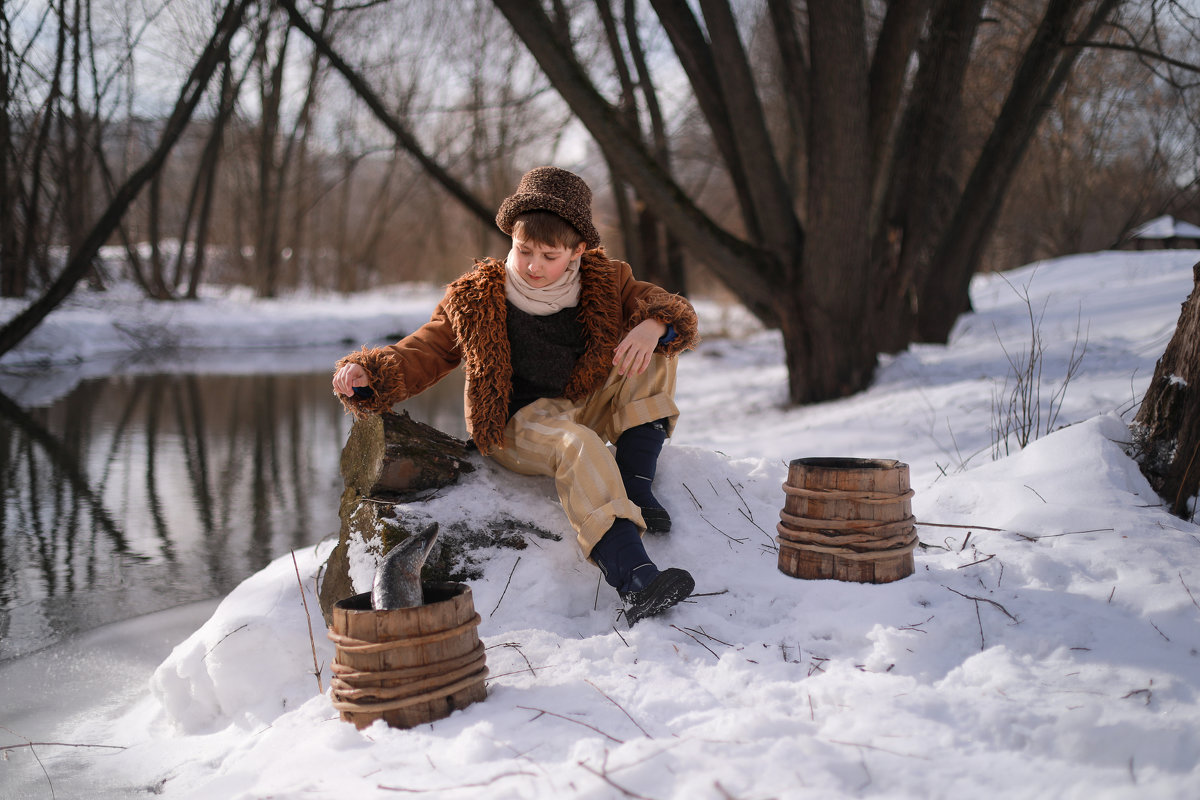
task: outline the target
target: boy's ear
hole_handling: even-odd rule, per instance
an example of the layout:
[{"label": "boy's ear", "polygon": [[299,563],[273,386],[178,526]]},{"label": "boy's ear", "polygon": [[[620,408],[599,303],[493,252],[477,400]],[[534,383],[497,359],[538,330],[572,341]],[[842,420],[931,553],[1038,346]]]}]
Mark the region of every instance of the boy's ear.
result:
[{"label": "boy's ear", "polygon": [[586,242],[582,241],[577,244],[572,253],[572,260],[581,257],[586,250],[587,249]]}]

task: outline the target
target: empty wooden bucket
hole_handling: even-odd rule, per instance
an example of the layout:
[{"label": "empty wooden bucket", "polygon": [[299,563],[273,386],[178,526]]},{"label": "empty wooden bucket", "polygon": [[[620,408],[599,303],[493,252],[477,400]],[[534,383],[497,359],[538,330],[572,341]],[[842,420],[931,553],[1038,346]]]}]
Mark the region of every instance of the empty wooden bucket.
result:
[{"label": "empty wooden bucket", "polygon": [[369,592],[334,603],[330,636],[336,647],[331,680],[333,705],[343,720],[352,722],[360,729],[379,719],[396,728],[407,728],[437,720],[486,697],[485,679],[487,675],[484,650],[476,631],[481,619],[474,609],[471,589],[463,583],[424,583],[424,606],[380,611],[372,610]]},{"label": "empty wooden bucket", "polygon": [[799,578],[884,583],[904,578],[914,571],[913,551],[918,543],[911,509],[908,465],[895,460],[839,458],[807,458],[790,461],[788,478],[784,485],[785,503],[777,526],[779,550],[778,567],[783,573]]}]

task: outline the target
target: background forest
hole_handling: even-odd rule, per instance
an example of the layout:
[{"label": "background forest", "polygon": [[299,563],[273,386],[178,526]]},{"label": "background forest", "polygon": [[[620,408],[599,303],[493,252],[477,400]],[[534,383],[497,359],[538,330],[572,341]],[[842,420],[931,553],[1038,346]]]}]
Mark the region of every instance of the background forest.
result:
[{"label": "background forest", "polygon": [[0,295],[30,298],[30,309],[0,329],[0,354],[11,348],[82,279],[96,288],[127,279],[158,300],[193,298],[202,283],[249,285],[266,298],[301,288],[351,292],[400,281],[447,281],[481,255],[502,255],[507,247],[490,219],[525,169],[551,162],[584,174],[596,191],[596,216],[610,254],[633,261],[637,275],[689,294],[730,296],[784,336],[791,400],[803,402],[845,395],[868,385],[879,353],[900,351],[913,341],[943,341],[967,302],[969,276],[1058,255],[1119,246],[1135,225],[1163,212],[1199,222],[1200,83],[1197,6],[1178,0],[898,0],[856,3],[779,0],[455,0],[425,1],[0,0]]}]

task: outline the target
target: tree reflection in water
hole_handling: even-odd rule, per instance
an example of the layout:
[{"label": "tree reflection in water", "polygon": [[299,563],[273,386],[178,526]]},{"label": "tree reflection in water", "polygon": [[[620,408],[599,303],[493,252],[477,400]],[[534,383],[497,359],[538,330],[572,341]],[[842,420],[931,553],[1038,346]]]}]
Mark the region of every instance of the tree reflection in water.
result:
[{"label": "tree reflection in water", "polygon": [[[221,595],[274,558],[337,533],[341,487],[337,461],[351,422],[331,395],[328,370],[313,374],[204,375],[142,375],[85,381],[49,408],[24,409],[0,393],[0,660],[20,655],[99,625],[180,604]],[[403,406],[414,416],[457,436],[464,436],[461,412],[461,377],[457,374]]]}]

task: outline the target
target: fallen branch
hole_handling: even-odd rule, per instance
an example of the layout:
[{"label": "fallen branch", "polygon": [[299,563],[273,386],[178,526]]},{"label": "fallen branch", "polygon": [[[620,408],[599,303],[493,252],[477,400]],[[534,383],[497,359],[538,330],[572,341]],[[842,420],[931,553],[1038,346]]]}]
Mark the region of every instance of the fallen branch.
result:
[{"label": "fallen branch", "polygon": [[917,521],[913,524],[917,526],[969,529],[984,530],[996,532],[1006,532],[1006,529],[979,525],[960,524],[952,523],[938,523]]},{"label": "fallen branch", "polygon": [[0,752],[4,752],[23,749],[31,749],[35,747],[58,747],[108,749],[124,750],[128,748],[124,746],[83,743],[53,742],[38,742],[29,741],[20,744],[0,746]]},{"label": "fallen branch", "polygon": [[578,765],[602,780],[626,796],[638,800],[652,800],[651,798],[635,793],[617,784],[609,778],[606,771],[597,771],[586,763],[581,760]]},{"label": "fallen branch", "polygon": [[453,791],[458,789],[487,787],[504,778],[509,777],[521,776],[538,777],[536,773],[518,770],[499,774],[486,781],[435,788],[419,789],[389,786],[381,784],[376,785],[378,789],[386,791],[412,793],[426,793],[435,792],[439,793]]},{"label": "fallen branch", "polygon": [[1181,571],[1178,574],[1180,581],[1192,602],[1194,606],[1200,609],[1200,604],[1198,604],[1190,589],[1184,580]]},{"label": "fallen branch", "polygon": [[1019,620],[1007,610],[1004,606],[997,602],[987,598],[966,595],[949,587],[945,587],[950,591],[965,598],[978,602],[985,602],[990,604],[997,608],[1014,622],[1019,624]]},{"label": "fallen branch", "polygon": [[715,530],[720,533],[728,539],[734,542],[743,543],[747,540],[744,538],[736,538],[726,533],[716,526],[704,516],[700,515],[702,520],[708,524]]},{"label": "fallen branch", "polygon": [[654,739],[637,720],[633,718],[631,714],[611,697],[589,680],[585,678],[585,682],[587,683],[607,700],[619,709],[647,738]]},{"label": "fallen branch", "polygon": [[691,638],[707,650],[719,660],[720,656],[714,651],[698,639],[697,637],[673,624],[670,626]]},{"label": "fallen branch", "polygon": [[503,590],[495,606],[489,614],[489,618],[493,615],[498,608],[506,593],[517,565],[520,563],[521,558],[519,555],[511,570]]},{"label": "fallen branch", "polygon": [[608,734],[596,727],[587,723],[547,710],[533,707],[521,706],[516,706],[518,708],[537,712],[538,716],[535,716],[531,721],[535,720],[542,715],[547,715],[577,724],[587,728],[618,744],[624,744],[624,741]]},{"label": "fallen branch", "polygon": [[317,681],[318,685],[319,694],[324,694],[321,676],[322,671],[317,658],[311,618],[302,581],[294,551],[292,549],[291,554],[294,566],[308,625],[314,668],[313,673]]}]

